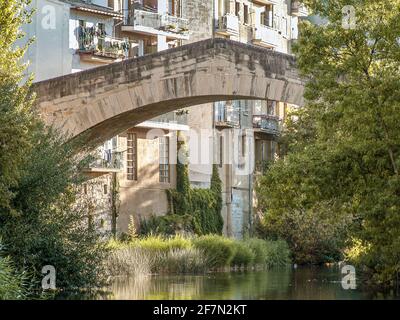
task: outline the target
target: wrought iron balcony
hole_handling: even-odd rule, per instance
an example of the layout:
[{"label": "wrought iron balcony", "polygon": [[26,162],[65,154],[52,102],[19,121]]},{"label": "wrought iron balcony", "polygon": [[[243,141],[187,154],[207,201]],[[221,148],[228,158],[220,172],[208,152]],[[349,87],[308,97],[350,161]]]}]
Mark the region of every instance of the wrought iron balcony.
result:
[{"label": "wrought iron balcony", "polygon": [[88,58],[90,59],[94,57],[110,60],[124,59],[129,57],[129,50],[132,46],[131,42],[127,40],[119,39],[109,36],[95,28],[80,28],[79,33],[78,40],[79,46],[78,53],[82,56],[89,56]]},{"label": "wrought iron balcony", "polygon": [[159,14],[157,12],[139,9],[135,9],[133,10],[124,10],[124,24],[122,28],[125,31],[137,32],[151,34],[161,34],[165,33],[166,36],[179,39],[187,38],[189,34],[189,20],[168,14]]},{"label": "wrought iron balcony", "polygon": [[215,111],[215,116],[214,118],[215,122],[215,126],[218,128],[235,128],[240,126],[240,111],[232,106],[225,105],[224,103],[218,103],[214,106],[216,106]]},{"label": "wrought iron balcony", "polygon": [[280,134],[280,130],[279,119],[277,116],[265,115],[253,115],[253,128],[256,129],[261,132],[270,134],[276,136]]},{"label": "wrought iron balcony", "polygon": [[119,172],[123,167],[123,152],[116,152],[108,150],[94,156],[87,168],[83,171],[90,172]]}]

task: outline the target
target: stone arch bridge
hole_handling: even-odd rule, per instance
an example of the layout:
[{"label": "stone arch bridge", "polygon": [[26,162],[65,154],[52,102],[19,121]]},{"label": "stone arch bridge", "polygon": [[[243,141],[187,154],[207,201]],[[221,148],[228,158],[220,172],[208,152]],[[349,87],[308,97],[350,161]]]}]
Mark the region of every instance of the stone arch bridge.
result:
[{"label": "stone arch bridge", "polygon": [[260,100],[269,99],[302,105],[303,101],[304,81],[300,78],[295,65],[295,58],[289,55],[278,53],[262,48],[223,39],[208,39],[161,52],[100,67],[40,82],[34,84],[33,89],[37,94],[36,106],[40,115],[47,125],[52,125],[72,137],[83,136],[89,144],[98,144],[137,124],[157,116],[180,108],[218,101],[246,99]]}]

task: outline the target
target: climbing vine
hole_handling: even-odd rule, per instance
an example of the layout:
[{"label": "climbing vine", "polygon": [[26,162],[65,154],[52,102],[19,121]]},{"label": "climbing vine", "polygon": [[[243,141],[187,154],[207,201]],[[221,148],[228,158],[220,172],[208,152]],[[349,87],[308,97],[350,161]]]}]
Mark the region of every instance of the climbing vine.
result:
[{"label": "climbing vine", "polygon": [[[196,189],[190,187],[188,169],[188,165],[183,163],[178,158],[177,165],[177,185],[176,190],[173,189],[167,190],[168,199],[170,204],[170,215],[187,216],[192,217],[191,221],[193,232],[200,235],[207,234],[221,234],[223,229],[223,219],[221,215],[222,205],[222,183],[219,176],[218,170],[216,165],[213,166],[211,181],[211,185],[209,189]],[[178,154],[187,155],[186,144],[178,138]]]},{"label": "climbing vine", "polygon": [[116,173],[112,173],[111,197],[111,201],[112,221],[112,233],[114,238],[116,238],[117,228],[117,219],[119,215],[120,200],[119,195],[119,185],[118,178]]}]

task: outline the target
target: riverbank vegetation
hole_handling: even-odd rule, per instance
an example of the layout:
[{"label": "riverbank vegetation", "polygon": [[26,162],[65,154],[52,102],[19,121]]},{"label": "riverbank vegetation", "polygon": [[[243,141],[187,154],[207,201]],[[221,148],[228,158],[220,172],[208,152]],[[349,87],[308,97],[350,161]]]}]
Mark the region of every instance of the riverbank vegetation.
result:
[{"label": "riverbank vegetation", "polygon": [[[76,156],[75,146],[54,130],[43,125],[32,107],[35,98],[30,91],[30,81],[24,77],[24,67],[20,62],[26,48],[15,46],[15,41],[23,36],[19,26],[29,22],[30,13],[25,10],[28,0],[3,1],[0,6],[0,88],[0,237],[4,246],[2,250],[1,267],[2,280],[1,285],[2,296],[7,297],[41,296],[42,268],[47,265],[53,265],[56,271],[56,290],[68,290],[82,288],[99,287],[104,284],[105,275],[102,263],[106,249],[97,232],[88,226],[88,208],[79,204],[78,197],[81,180],[80,169],[86,162]],[[29,287],[24,288],[25,281],[30,283]]]},{"label": "riverbank vegetation", "polygon": [[124,242],[112,240],[109,244],[111,252],[107,260],[108,268],[113,276],[130,275],[140,276],[152,274],[168,274],[203,273],[213,271],[229,270],[233,268],[261,268],[284,267],[290,264],[290,252],[287,245],[284,241],[268,241],[257,239],[236,240],[216,235],[207,235],[198,237],[186,238],[179,235],[168,237],[158,235],[135,239],[131,241]]},{"label": "riverbank vegetation", "polygon": [[259,180],[258,195],[262,214],[261,229],[270,237],[281,237],[287,240],[296,260],[302,263],[317,263],[347,258],[357,266],[358,275],[363,274],[369,282],[385,287],[393,287],[400,272],[400,177],[399,173],[400,157],[400,89],[400,53],[398,42],[400,31],[400,1],[358,1],[355,10],[355,22],[352,28],[343,27],[342,7],[349,5],[348,1],[305,0],[304,2],[314,13],[327,19],[328,24],[316,25],[305,21],[301,23],[301,37],[295,47],[299,69],[308,80],[305,94],[306,104],[303,108],[293,111],[281,141],[282,158],[270,166],[266,174]]}]

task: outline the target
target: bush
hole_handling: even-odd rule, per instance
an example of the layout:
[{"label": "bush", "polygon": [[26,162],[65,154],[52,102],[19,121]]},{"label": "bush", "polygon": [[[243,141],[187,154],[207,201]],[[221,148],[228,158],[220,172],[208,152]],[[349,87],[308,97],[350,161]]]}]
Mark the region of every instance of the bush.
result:
[{"label": "bush", "polygon": [[193,226],[194,224],[194,217],[191,215],[168,214],[164,216],[153,216],[149,218],[141,220],[140,225],[140,234],[143,235],[157,234],[166,235],[174,235],[177,233],[186,233],[193,234],[195,231]]},{"label": "bush", "polygon": [[268,249],[267,247],[268,243],[264,240],[255,238],[251,238],[246,240],[246,245],[253,251],[254,255],[254,264],[265,264],[267,259]]},{"label": "bush", "polygon": [[232,260],[231,265],[234,266],[246,266],[251,265],[254,261],[256,256],[254,252],[245,242],[236,241],[234,242],[235,250],[235,254]]},{"label": "bush", "polygon": [[75,146],[66,143],[65,139],[52,130],[47,131],[35,132],[32,142],[34,146],[31,152],[26,154],[25,170],[21,174],[18,185],[14,190],[13,206],[12,210],[0,210],[0,231],[7,253],[16,265],[29,271],[35,279],[35,289],[40,290],[40,282],[43,276],[41,272],[43,265],[53,265],[57,271],[56,288],[62,290],[69,290],[93,288],[101,288],[106,282],[105,269],[103,264],[107,251],[101,240],[102,235],[88,225],[88,215],[90,208],[80,201],[80,191],[78,187],[81,182],[80,175],[80,168],[81,162],[77,159]]},{"label": "bush", "polygon": [[266,241],[267,246],[267,250],[266,263],[267,267],[282,267],[286,266],[291,263],[291,261],[290,257],[291,253],[288,245],[285,241],[281,240],[276,240],[278,241]]},{"label": "bush", "polygon": [[221,236],[215,235],[205,235],[207,236],[202,236],[193,240],[193,243],[196,248],[203,251],[208,261],[209,268],[220,268],[224,267],[229,266],[235,254],[235,248],[234,241],[230,239]]}]

